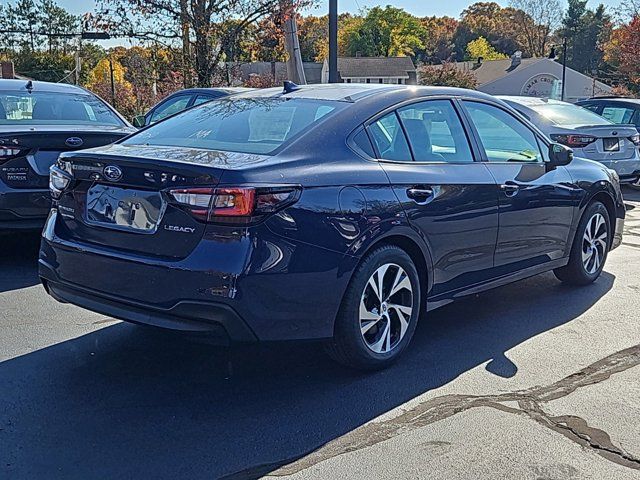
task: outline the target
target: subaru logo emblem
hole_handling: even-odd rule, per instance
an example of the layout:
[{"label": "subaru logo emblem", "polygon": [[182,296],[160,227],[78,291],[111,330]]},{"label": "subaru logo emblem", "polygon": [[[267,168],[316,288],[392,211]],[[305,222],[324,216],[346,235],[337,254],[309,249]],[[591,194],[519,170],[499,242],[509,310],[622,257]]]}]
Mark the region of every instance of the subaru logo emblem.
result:
[{"label": "subaru logo emblem", "polygon": [[78,137],[70,137],[66,139],[65,144],[70,147],[78,147],[82,146],[84,142],[82,138]]},{"label": "subaru logo emblem", "polygon": [[106,166],[103,170],[103,174],[105,178],[111,181],[117,181],[121,179],[122,175],[122,171],[119,167],[111,165],[110,166]]}]

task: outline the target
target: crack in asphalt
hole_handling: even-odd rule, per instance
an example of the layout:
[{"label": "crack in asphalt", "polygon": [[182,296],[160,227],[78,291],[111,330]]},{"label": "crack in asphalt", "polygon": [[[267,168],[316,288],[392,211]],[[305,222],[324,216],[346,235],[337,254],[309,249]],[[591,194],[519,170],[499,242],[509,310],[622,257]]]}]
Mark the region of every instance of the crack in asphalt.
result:
[{"label": "crack in asphalt", "polygon": [[[448,418],[473,408],[487,407],[514,414],[526,416],[610,461],[635,470],[640,470],[640,460],[613,444],[609,436],[605,431],[589,426],[584,419],[574,416],[551,416],[542,409],[541,404],[562,398],[583,387],[603,382],[615,374],[640,365],[640,344],[609,355],[577,372],[547,386],[538,386],[527,389],[502,394],[481,396],[451,394],[427,400],[389,420],[368,423],[309,452],[272,463],[259,465],[225,476],[224,480],[251,479],[266,475],[273,476],[285,476],[294,474],[327,460],[348,453],[364,449],[398,436]],[[502,402],[516,402],[520,408],[508,406]]]}]

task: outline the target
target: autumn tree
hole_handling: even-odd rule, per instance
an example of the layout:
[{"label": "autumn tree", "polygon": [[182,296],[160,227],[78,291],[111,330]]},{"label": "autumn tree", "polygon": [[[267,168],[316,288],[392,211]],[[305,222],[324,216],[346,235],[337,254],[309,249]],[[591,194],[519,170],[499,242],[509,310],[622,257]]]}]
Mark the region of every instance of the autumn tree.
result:
[{"label": "autumn tree", "polygon": [[[210,0],[98,0],[98,17],[101,23],[109,25],[111,31],[123,35],[175,42],[180,39],[184,44],[184,59],[194,58],[194,67],[198,85],[204,87],[211,86],[216,80],[220,81],[221,70],[220,65],[225,59],[225,47],[234,42],[248,27],[278,8],[279,0],[244,0],[240,1]],[[228,28],[220,28],[226,24]]]},{"label": "autumn tree", "polygon": [[516,25],[519,28],[522,40],[527,51],[531,56],[540,57],[547,55],[553,32],[559,27],[563,14],[563,10],[559,0],[511,0],[510,6],[517,10],[514,19]]},{"label": "autumn tree", "polygon": [[130,119],[139,112],[136,109],[136,101],[131,83],[126,80],[125,75],[125,69],[113,53],[107,57],[98,62],[96,66],[89,74],[86,87],[114,106],[121,113]]},{"label": "autumn tree", "polygon": [[328,57],[328,16],[318,17],[314,16],[299,17],[298,24],[299,38],[301,53],[303,61],[322,61]]},{"label": "autumn tree", "polygon": [[610,40],[605,47],[605,60],[613,65],[617,70],[621,80],[626,81],[628,87],[636,93],[640,92],[640,57],[638,53],[640,50],[640,15],[635,15],[628,24],[624,24],[614,30]]},{"label": "autumn tree", "polygon": [[451,60],[455,52],[455,37],[458,27],[459,22],[455,19],[450,17],[439,17],[433,16],[420,19],[425,31],[426,36],[423,40],[424,47],[418,52],[418,58],[425,63],[436,64]]},{"label": "autumn tree", "polygon": [[477,81],[472,72],[457,68],[454,63],[446,62],[440,65],[429,65],[418,67],[418,74],[419,82],[421,85],[434,86],[443,86],[475,89],[477,85]]},{"label": "autumn tree", "polygon": [[341,36],[342,44],[342,53],[348,56],[355,56],[359,55],[373,57],[406,56],[413,55],[420,49],[424,47],[422,40],[426,36],[426,32],[418,19],[400,8],[387,6],[383,7],[375,7],[367,11],[364,16],[357,16],[350,19],[343,25]]},{"label": "autumn tree", "polygon": [[507,55],[499,52],[483,37],[479,37],[479,38],[468,43],[466,47],[466,60],[476,60],[481,58],[484,60],[497,60],[509,58]]},{"label": "autumn tree", "polygon": [[462,59],[466,54],[466,47],[468,43],[481,37],[485,38],[497,51],[510,54],[518,50],[523,50],[523,46],[520,38],[521,30],[516,26],[515,17],[520,13],[511,7],[504,8],[494,2],[477,2],[464,9],[454,37],[457,59]]}]

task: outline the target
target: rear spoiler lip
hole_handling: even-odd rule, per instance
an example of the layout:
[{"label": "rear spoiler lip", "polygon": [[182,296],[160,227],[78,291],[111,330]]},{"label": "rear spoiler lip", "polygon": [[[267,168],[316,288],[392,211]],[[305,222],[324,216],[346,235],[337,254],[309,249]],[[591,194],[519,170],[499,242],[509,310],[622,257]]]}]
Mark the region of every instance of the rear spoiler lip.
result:
[{"label": "rear spoiler lip", "polygon": [[636,135],[638,134],[638,130],[636,126],[631,124],[614,124],[610,125],[583,125],[568,127],[558,126],[558,128],[563,130],[563,133],[570,134],[577,131],[581,133],[589,133],[585,130],[591,130],[595,133],[601,133],[604,131],[617,132],[616,136],[624,137]]}]

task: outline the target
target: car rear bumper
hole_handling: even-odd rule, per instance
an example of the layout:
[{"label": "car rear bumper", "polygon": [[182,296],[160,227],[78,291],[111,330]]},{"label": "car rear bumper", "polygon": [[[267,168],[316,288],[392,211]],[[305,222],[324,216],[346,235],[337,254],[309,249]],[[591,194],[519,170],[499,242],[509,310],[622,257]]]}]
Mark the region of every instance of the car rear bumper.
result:
[{"label": "car rear bumper", "polygon": [[267,232],[231,239],[204,238],[189,256],[180,260],[152,259],[62,238],[55,233],[55,209],[43,230],[39,262],[39,274],[48,292],[55,298],[110,316],[135,323],[143,323],[180,331],[209,333],[222,330],[231,342],[294,340],[326,338],[332,336],[334,321],[356,260],[341,254],[305,244],[296,244]]},{"label": "car rear bumper", "polygon": [[13,189],[7,186],[0,181],[0,229],[41,229],[49,212],[51,203],[49,191],[45,189]]},{"label": "car rear bumper", "polygon": [[160,308],[154,305],[135,303],[130,300],[107,295],[86,289],[78,285],[71,285],[60,280],[52,267],[42,260],[39,260],[39,272],[44,288],[52,297],[61,302],[74,304],[95,312],[132,323],[143,324],[207,337],[212,342],[225,345],[231,342],[256,342],[257,337],[240,316],[228,305],[212,302],[181,301],[168,308]]}]

